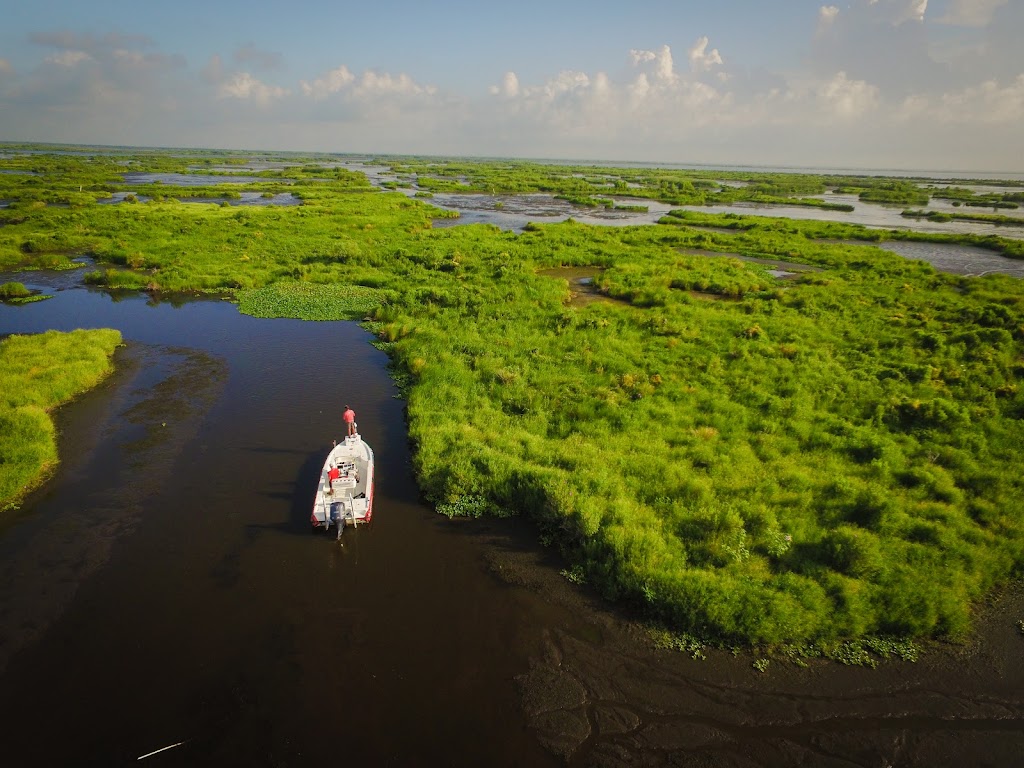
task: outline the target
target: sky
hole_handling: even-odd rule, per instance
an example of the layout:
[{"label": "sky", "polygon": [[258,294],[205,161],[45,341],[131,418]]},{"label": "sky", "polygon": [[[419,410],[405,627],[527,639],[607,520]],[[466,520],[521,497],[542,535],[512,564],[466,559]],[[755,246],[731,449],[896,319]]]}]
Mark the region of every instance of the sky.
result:
[{"label": "sky", "polygon": [[1024,172],[1024,0],[702,0],[523,0],[513,3],[406,0],[295,0],[271,3],[231,0],[158,3],[141,0],[34,0],[30,3],[0,2],[0,141],[383,154],[415,154],[689,164],[1005,172]]}]

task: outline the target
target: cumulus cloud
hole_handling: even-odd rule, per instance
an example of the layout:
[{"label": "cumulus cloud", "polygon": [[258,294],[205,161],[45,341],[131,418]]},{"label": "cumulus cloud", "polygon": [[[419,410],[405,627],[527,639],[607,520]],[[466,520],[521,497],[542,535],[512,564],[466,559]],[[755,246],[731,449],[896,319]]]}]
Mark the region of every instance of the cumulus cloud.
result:
[{"label": "cumulus cloud", "polygon": [[231,98],[250,101],[265,107],[274,100],[288,95],[288,91],[280,87],[267,85],[244,71],[233,75],[220,85],[218,93],[221,98]]},{"label": "cumulus cloud", "polygon": [[822,102],[832,114],[840,118],[849,119],[859,117],[876,107],[879,101],[879,88],[861,80],[850,80],[844,72],[839,72],[835,77],[819,86],[817,92]]},{"label": "cumulus cloud", "polygon": [[436,88],[432,86],[423,86],[418,84],[408,75],[404,73],[394,75],[367,70],[358,79],[354,88],[354,93],[358,96],[371,96],[387,94],[404,95],[430,95],[436,92]]},{"label": "cumulus cloud", "polygon": [[933,57],[928,24],[922,23],[927,7],[927,0],[853,0],[850,5],[829,16],[829,22],[823,25],[821,12],[809,59],[812,73],[822,79],[829,79],[837,72],[844,72],[851,78],[877,84],[886,96],[899,100],[917,92],[939,88],[950,76],[949,67]]},{"label": "cumulus cloud", "polygon": [[[709,39],[707,36],[703,36],[698,39],[694,45],[689,51],[689,58],[691,69],[696,72],[704,72],[709,70],[716,65],[721,65],[723,61],[717,49],[707,50]],[[668,52],[668,46],[664,46],[665,51]],[[671,58],[668,63],[671,65]]]},{"label": "cumulus cloud", "polygon": [[304,94],[318,100],[324,99],[340,91],[351,84],[356,79],[347,66],[342,65],[309,82],[301,80],[301,88]]},{"label": "cumulus cloud", "polygon": [[1007,5],[1008,0],[951,0],[950,6],[945,14],[937,19],[938,23],[957,26],[974,27],[986,27],[992,20],[993,16],[998,8]]},{"label": "cumulus cloud", "polygon": [[676,81],[677,76],[674,70],[674,63],[669,45],[663,45],[658,51],[640,50],[630,50],[630,58],[634,67],[646,65],[652,63],[651,74],[655,79],[663,83],[670,84]]},{"label": "cumulus cloud", "polygon": [[[345,65],[283,81],[263,71],[281,66],[280,58],[251,44],[186,66],[182,57],[158,52],[142,37],[42,33],[32,37],[42,49],[31,67],[0,58],[0,135],[45,140],[216,146],[265,146],[334,151],[485,154],[665,161],[856,164],[890,163],[902,168],[953,163],[966,168],[1005,168],[1023,154],[1018,132],[1024,121],[1024,73],[1017,40],[1024,4],[978,0],[949,0],[941,5],[945,27],[922,22],[931,7],[921,0],[850,0],[842,5],[818,5],[816,32],[807,27],[810,66],[773,72],[766,62],[751,72],[725,66],[733,61],[711,46],[708,35],[689,39],[681,66],[669,45],[636,48],[610,69],[552,71],[527,77],[522,69],[494,72],[494,84],[477,94],[440,92],[410,72],[353,69]],[[937,34],[960,45],[961,57],[933,58]],[[987,17],[991,22],[981,31],[961,28]]]},{"label": "cumulus cloud", "polygon": [[432,95],[436,93],[436,87],[428,85],[420,85],[410,76],[404,73],[395,75],[368,70],[357,76],[344,64],[311,81],[301,81],[300,86],[304,95],[317,101],[321,101],[340,94],[350,98],[362,99],[383,96],[413,96]]},{"label": "cumulus cloud", "polygon": [[[930,117],[947,123],[970,124],[1002,124],[1018,126],[1024,121],[1024,74],[1020,74],[1010,85],[1002,86],[995,80],[989,80],[972,87],[945,94],[934,104],[927,105],[925,111]],[[1024,148],[1024,141],[1018,139],[1015,160],[1019,162],[1020,153]]]},{"label": "cumulus cloud", "polygon": [[501,85],[493,85],[489,87],[489,92],[493,95],[501,95],[507,98],[513,98],[519,94],[519,82],[518,77],[515,72],[509,71],[503,77]]},{"label": "cumulus cloud", "polygon": [[819,33],[831,25],[839,13],[839,7],[830,5],[828,6],[822,6],[819,8],[818,21],[818,29]]}]

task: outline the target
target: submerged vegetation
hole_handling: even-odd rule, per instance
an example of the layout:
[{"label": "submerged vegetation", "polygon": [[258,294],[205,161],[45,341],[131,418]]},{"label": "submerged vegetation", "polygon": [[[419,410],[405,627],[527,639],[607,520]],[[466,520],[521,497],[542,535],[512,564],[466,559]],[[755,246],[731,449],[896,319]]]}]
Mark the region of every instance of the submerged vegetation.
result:
[{"label": "submerged vegetation", "polygon": [[[273,192],[286,184],[301,206],[244,208],[162,201],[111,205],[96,202],[104,194],[125,190],[123,167],[100,155],[83,158],[32,156],[4,160],[39,174],[0,176],[0,198],[16,201],[0,214],[0,266],[50,266],[86,253],[101,263],[91,282],[151,291],[212,290],[232,292],[244,312],[266,317],[367,319],[407,387],[409,430],[420,487],[445,515],[528,514],[568,560],[571,577],[687,636],[779,647],[887,649],[877,637],[961,637],[970,629],[971,603],[1024,566],[1024,482],[1019,471],[1024,434],[1024,286],[1008,277],[957,278],[874,247],[885,238],[968,242],[1020,259],[1024,243],[1006,238],[874,230],[847,224],[675,211],[654,226],[599,228],[572,222],[530,226],[520,235],[484,225],[432,229],[441,213],[424,198],[371,188],[364,177],[318,158],[297,158],[293,167],[249,171],[245,191]],[[495,195],[539,191],[600,205],[615,196],[684,204],[758,199],[799,200],[839,187],[896,202],[928,201],[923,186],[904,180],[649,169],[582,168],[513,162],[471,163],[395,160],[388,181],[417,195],[455,191]],[[577,304],[558,267],[594,267],[596,300]],[[131,169],[189,174],[197,159],[133,154]],[[756,259],[814,266],[783,282]]]},{"label": "submerged vegetation", "polygon": [[64,334],[54,331],[32,336],[11,336],[0,342],[0,480],[0,509],[12,506],[26,492],[42,481],[58,462],[54,425],[48,412],[100,382],[110,372],[112,352],[121,342],[120,332],[104,329],[100,330],[79,330]]}]

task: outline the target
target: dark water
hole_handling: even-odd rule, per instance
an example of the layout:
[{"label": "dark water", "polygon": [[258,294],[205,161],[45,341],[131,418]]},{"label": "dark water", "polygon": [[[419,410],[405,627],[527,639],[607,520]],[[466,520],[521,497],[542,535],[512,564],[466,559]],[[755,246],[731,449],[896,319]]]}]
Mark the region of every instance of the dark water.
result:
[{"label": "dark water", "polygon": [[[0,333],[107,326],[120,328],[128,342],[113,378],[57,414],[63,460],[57,477],[0,521],[0,717],[4,766],[137,765],[139,756],[183,742],[142,762],[146,765],[315,766],[342,763],[406,766],[755,766],[1012,765],[1024,751],[1024,639],[1015,624],[1024,614],[1020,592],[1004,597],[983,617],[978,642],[961,650],[932,652],[923,662],[866,670],[815,662],[805,669],[774,660],[765,674],[753,670],[751,655],[709,650],[707,661],[653,648],[645,630],[566,583],[553,556],[530,543],[534,534],[521,522],[451,523],[421,504],[411,472],[403,409],[385,369],[386,361],[356,324],[257,320],[218,300],[155,304],[135,294],[118,299],[76,286],[74,273],[23,275],[21,282],[55,291],[46,303],[0,308]],[[315,479],[346,402],[356,407],[361,432],[377,453],[377,485],[374,525],[346,533],[341,546],[308,530]]]},{"label": "dark water", "polygon": [[[232,304],[214,301],[152,306],[135,295],[115,302],[104,293],[65,289],[40,306],[0,307],[0,332],[116,326],[130,342],[117,377],[60,416],[64,462],[59,476],[6,522],[0,541],[3,569],[0,707],[6,765],[114,765],[178,741],[188,742],[162,758],[165,764],[323,764],[340,759],[407,765],[543,764],[549,759],[524,725],[513,678],[528,669],[508,588],[485,575],[479,549],[420,504],[410,471],[402,408],[385,370],[386,359],[355,324],[259,320],[239,315]],[[316,478],[347,401],[357,409],[361,432],[376,451],[378,479],[374,525],[336,542],[310,533],[308,519]]]}]

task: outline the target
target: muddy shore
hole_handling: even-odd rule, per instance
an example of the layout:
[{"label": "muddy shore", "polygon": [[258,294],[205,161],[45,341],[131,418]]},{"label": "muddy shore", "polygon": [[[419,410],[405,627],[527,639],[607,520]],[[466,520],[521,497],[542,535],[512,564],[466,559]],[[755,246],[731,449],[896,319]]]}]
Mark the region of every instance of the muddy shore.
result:
[{"label": "muddy shore", "polygon": [[569,766],[719,766],[733,768],[776,766],[857,766],[1014,765],[1024,753],[1024,639],[1017,622],[1024,617],[1024,585],[1015,582],[979,607],[975,636],[965,645],[932,644],[917,662],[882,661],[876,669],[845,666],[825,660],[810,660],[806,669],[784,660],[772,660],[764,673],[753,668],[754,656],[708,648],[702,661],[680,652],[656,649],[644,625],[619,615],[591,594],[560,576],[557,555],[538,549],[529,526],[520,521],[489,521],[465,524],[465,533],[479,542],[489,572],[518,594],[518,599],[547,626],[532,641],[530,670],[518,678],[524,713],[543,746]]}]

